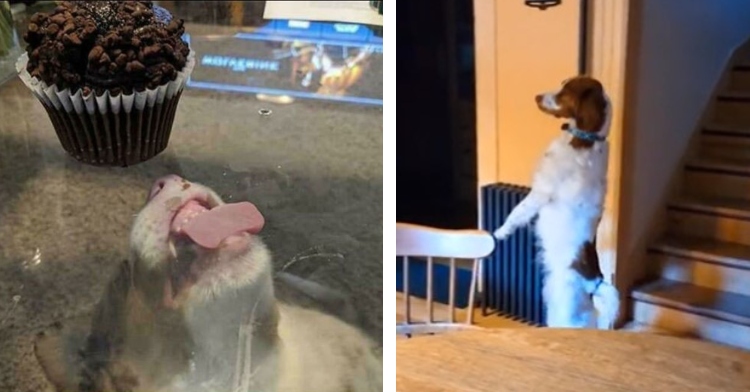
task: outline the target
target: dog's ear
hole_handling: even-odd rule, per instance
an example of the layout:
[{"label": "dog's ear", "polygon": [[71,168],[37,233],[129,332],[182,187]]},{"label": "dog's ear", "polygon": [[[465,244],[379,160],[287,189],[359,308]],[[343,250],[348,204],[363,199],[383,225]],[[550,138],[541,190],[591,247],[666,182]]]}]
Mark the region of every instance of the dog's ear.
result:
[{"label": "dog's ear", "polygon": [[606,108],[607,105],[602,86],[598,84],[586,88],[580,96],[576,109],[574,118],[576,122],[576,127],[581,130],[591,132],[598,132],[601,128],[605,120]]}]

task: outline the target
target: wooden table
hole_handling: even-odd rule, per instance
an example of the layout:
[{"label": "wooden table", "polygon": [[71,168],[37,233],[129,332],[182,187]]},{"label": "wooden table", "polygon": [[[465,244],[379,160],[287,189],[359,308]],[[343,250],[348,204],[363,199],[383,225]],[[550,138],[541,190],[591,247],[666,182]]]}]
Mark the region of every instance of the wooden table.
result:
[{"label": "wooden table", "polygon": [[503,391],[536,392],[565,391],[578,392],[589,391],[604,392],[621,391],[688,392],[750,391],[750,352],[743,351],[700,341],[646,333],[588,330],[575,330],[527,328],[451,332],[439,335],[397,340],[397,392],[456,392]]}]

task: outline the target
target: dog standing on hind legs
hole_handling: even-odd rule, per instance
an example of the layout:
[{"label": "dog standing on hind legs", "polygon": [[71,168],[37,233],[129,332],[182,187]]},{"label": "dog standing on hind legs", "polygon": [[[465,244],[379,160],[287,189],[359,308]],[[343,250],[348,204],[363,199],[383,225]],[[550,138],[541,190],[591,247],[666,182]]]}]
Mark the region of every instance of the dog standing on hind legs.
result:
[{"label": "dog standing on hind legs", "polygon": [[607,184],[608,150],[607,136],[611,120],[611,104],[600,82],[590,77],[581,76],[565,80],[558,91],[541,94],[535,97],[538,108],[543,112],[567,120],[562,128],[565,132],[556,138],[548,147],[535,172],[530,194],[514,208],[502,226],[493,233],[498,240],[504,240],[519,227],[526,225],[537,217],[535,228],[540,250],[540,257],[545,273],[543,296],[546,306],[547,325],[551,327],[589,328],[594,327],[604,329],[611,328],[619,313],[619,295],[615,287],[603,279],[595,246],[596,229],[602,216]]}]

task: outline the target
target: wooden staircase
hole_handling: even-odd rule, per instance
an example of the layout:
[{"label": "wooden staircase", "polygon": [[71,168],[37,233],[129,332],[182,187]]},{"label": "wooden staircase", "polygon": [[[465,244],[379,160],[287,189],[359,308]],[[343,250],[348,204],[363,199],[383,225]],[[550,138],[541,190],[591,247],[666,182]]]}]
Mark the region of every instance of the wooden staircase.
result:
[{"label": "wooden staircase", "polygon": [[662,238],[652,244],[648,250],[649,262],[659,266],[661,278],[637,288],[632,294],[635,323],[750,350],[750,61],[748,56],[736,56],[713,103],[712,113],[702,128],[697,152],[684,166],[682,192],[667,205],[667,229]]}]

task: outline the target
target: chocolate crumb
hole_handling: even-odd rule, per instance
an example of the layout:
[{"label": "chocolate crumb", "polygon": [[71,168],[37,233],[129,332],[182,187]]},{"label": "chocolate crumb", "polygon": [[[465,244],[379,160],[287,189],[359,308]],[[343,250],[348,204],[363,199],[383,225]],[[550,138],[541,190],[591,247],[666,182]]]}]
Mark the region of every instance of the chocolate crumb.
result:
[{"label": "chocolate crumb", "polygon": [[62,25],[66,22],[65,17],[63,14],[57,14],[50,18],[50,22],[61,26]]},{"label": "chocolate crumb", "polygon": [[121,53],[116,57],[115,61],[116,65],[121,67],[126,65],[128,58],[127,60],[127,55]]},{"label": "chocolate crumb", "polygon": [[131,62],[127,64],[126,68],[126,72],[131,73],[144,71],[146,68],[143,64],[136,60]]},{"label": "chocolate crumb", "polygon": [[47,33],[50,35],[56,35],[59,31],[60,29],[58,25],[52,24],[47,27]]},{"label": "chocolate crumb", "polygon": [[68,33],[74,31],[76,28],[75,24],[71,21],[68,21],[63,28],[63,33]]},{"label": "chocolate crumb", "polygon": [[63,41],[65,44],[72,45],[80,45],[83,43],[82,42],[76,33],[63,36]]},{"label": "chocolate crumb", "polygon": [[104,52],[104,48],[100,46],[94,46],[89,53],[88,57],[88,61],[91,62],[97,61],[101,57]]}]

